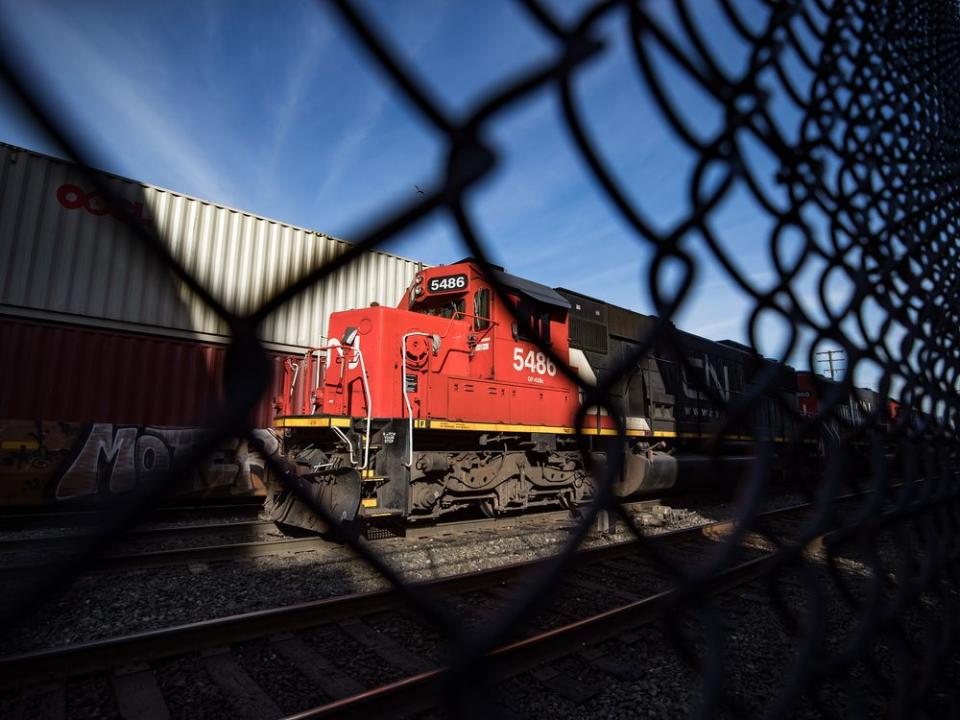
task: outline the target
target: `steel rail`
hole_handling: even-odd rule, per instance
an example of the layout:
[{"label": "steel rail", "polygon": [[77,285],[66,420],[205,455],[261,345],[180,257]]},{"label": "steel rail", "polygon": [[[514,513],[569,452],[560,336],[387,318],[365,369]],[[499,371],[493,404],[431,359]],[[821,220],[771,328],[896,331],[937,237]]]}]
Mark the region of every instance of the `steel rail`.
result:
[{"label": "steel rail", "polygon": [[[51,677],[67,677],[196,651],[326,624],[344,619],[393,609],[403,604],[403,595],[397,589],[390,589],[340,596],[289,606],[273,608],[106,639],[0,657],[0,685],[29,682]],[[525,579],[549,562],[552,558],[540,558],[493,568],[419,582],[419,586],[439,594],[452,595]],[[701,536],[711,539],[724,534],[735,525],[732,521],[718,521],[650,536],[581,550],[574,558],[574,567],[588,565],[634,554],[641,549],[643,542],[677,543]],[[761,513],[758,518],[768,519],[798,513],[813,507],[811,503],[801,503]]]},{"label": "steel rail", "polygon": [[[686,598],[680,589],[674,587],[564,625],[497,647],[486,655],[485,676],[488,680],[501,681],[582,650],[585,646],[594,645],[656,620],[683,605]],[[435,708],[442,700],[450,668],[439,667],[400,680],[285,717],[283,720],[317,720],[334,718],[401,717]],[[699,588],[700,592],[712,596],[768,575],[785,559],[775,550],[758,557],[743,561],[717,572]],[[804,544],[804,554],[817,554],[844,541],[851,527],[845,526],[816,535]],[[707,535],[722,536],[735,525],[730,521],[695,528]],[[811,507],[813,503],[760,514],[765,519]],[[898,516],[903,510],[880,513],[878,525]],[[865,495],[854,494],[835,498],[840,502]],[[927,501],[920,501],[919,506],[932,505]],[[668,535],[651,537],[657,540]]]},{"label": "steel rail", "polygon": [[[278,555],[288,553],[327,549],[333,546],[330,541],[316,536],[226,544],[131,553],[107,554],[98,558],[82,573],[86,575],[129,570],[137,570],[197,563],[210,563]],[[0,577],[20,576],[25,577],[42,572],[55,561],[51,562],[15,564],[0,567]]]},{"label": "steel rail", "polygon": [[[245,533],[255,534],[261,531],[276,530],[276,525],[271,521],[243,521],[231,523],[162,527],[158,528],[138,528],[125,535],[121,542],[134,541],[149,541],[180,537],[201,537],[220,534]],[[86,537],[86,533],[70,533],[62,534],[37,536],[25,538],[0,539],[0,553],[18,552],[57,547],[71,544]]]},{"label": "steel rail", "polygon": [[[318,534],[306,537],[244,542],[129,553],[112,553],[103,555],[85,570],[85,574],[135,570],[195,563],[210,563],[340,547],[340,545]],[[468,532],[491,530],[517,529],[545,521],[569,520],[571,525],[578,521],[565,510],[497,518],[449,522],[419,527],[407,527],[408,538],[413,540],[452,536]],[[268,521],[142,529],[125,536],[123,541],[173,538],[182,536],[230,534],[232,532],[276,529],[275,523]],[[68,546],[86,536],[82,534],[68,534],[19,539],[0,540],[0,553],[28,552]],[[47,562],[11,563],[0,568],[0,577],[23,576],[42,571]],[[650,500],[626,505],[635,509],[652,506],[660,501]]]},{"label": "steel rail", "polygon": [[[647,597],[517,641],[497,648],[487,655],[486,679],[501,681],[530,670],[545,663],[573,654],[588,645],[593,645],[658,619],[667,612],[678,607],[681,592],[672,588]],[[282,720],[318,720],[324,718],[400,717],[430,709],[442,701],[443,687],[447,680],[448,668],[437,668],[368,691],[286,717]],[[703,590],[712,595],[748,582],[769,572],[780,560],[774,552],[736,565],[714,575]]]},{"label": "steel rail", "polygon": [[[444,521],[422,525],[412,524],[405,526],[406,537],[410,539],[427,538],[465,532],[492,530],[499,530],[535,524],[539,521],[568,520],[572,523],[579,522],[579,518],[572,515],[569,510],[540,510],[532,512],[489,518],[483,518],[455,521]],[[622,507],[627,510],[637,512],[664,504],[664,498],[651,498],[643,500],[622,503]]]},{"label": "steel rail", "polygon": [[[68,526],[96,524],[111,514],[110,504],[98,509],[52,510],[35,511],[31,509],[20,511],[8,507],[0,516],[0,530],[7,530],[42,527],[46,524],[61,523]],[[244,515],[259,514],[262,504],[262,498],[255,501],[226,504],[158,507],[144,515],[143,522],[175,522],[192,519],[194,516],[203,514],[219,516]]]}]

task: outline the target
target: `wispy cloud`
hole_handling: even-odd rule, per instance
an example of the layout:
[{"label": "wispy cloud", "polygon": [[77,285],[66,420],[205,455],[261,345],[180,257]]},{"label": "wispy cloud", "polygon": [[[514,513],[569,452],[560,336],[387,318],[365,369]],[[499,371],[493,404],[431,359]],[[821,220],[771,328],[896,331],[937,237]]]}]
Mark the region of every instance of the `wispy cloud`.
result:
[{"label": "wispy cloud", "polygon": [[177,179],[192,193],[223,200],[232,197],[229,184],[204,157],[204,150],[175,119],[176,107],[145,91],[151,86],[141,79],[150,76],[149,68],[141,67],[133,50],[124,58],[110,57],[102,50],[108,44],[99,42],[97,36],[83,31],[63,14],[46,5],[37,3],[21,7],[14,26],[21,41],[28,39],[25,29],[44,27],[43,47],[54,46],[58,58],[70,58],[71,67],[81,69],[81,77],[92,79],[88,82],[62,82],[60,77],[52,73],[51,55],[40,52],[40,48],[27,44],[36,59],[33,63],[48,80],[61,101],[65,117],[84,128],[93,145],[125,168],[162,168],[159,175]]},{"label": "wispy cloud", "polygon": [[[322,180],[315,195],[317,204],[324,204],[329,197],[331,189],[340,185],[348,169],[354,167],[364,152],[365,145],[380,124],[388,109],[390,94],[399,92],[388,79],[376,71],[374,63],[370,61],[368,67],[369,84],[363,96],[359,110],[351,122],[349,130],[339,140],[335,149],[324,166]],[[419,54],[439,30],[445,20],[442,6],[437,6],[415,26],[415,31],[402,39],[402,45],[407,61],[415,62]],[[361,48],[351,47],[350,51],[358,54],[364,62],[368,60]]]},{"label": "wispy cloud", "polygon": [[367,93],[358,115],[354,117],[349,131],[340,138],[335,149],[323,168],[323,177],[316,194],[317,200],[322,202],[328,197],[330,190],[340,184],[347,169],[354,166],[362,152],[364,145],[377,127],[386,109],[388,96],[386,90],[380,89]]},{"label": "wispy cloud", "polygon": [[306,41],[301,43],[301,50],[295,57],[284,75],[278,101],[274,102],[273,122],[270,142],[265,145],[269,150],[269,156],[264,161],[259,180],[261,191],[275,176],[278,162],[295,122],[302,116],[306,99],[311,98],[311,91],[317,80],[324,52],[331,36],[330,24],[326,23],[311,23]]}]

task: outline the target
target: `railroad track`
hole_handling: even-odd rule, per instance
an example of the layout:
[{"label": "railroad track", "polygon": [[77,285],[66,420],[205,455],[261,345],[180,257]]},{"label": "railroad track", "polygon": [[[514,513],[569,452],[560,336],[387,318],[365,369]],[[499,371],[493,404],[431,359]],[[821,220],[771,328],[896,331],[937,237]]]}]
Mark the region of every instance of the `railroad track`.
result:
[{"label": "railroad track", "polygon": [[[5,687],[22,686],[45,689],[27,692],[18,702],[62,702],[64,681],[77,675],[110,674],[114,703],[122,716],[132,716],[130,708],[150,706],[155,718],[168,717],[168,700],[175,705],[175,698],[160,689],[171,686],[164,678],[171,659],[200,655],[198,672],[207,676],[225,702],[240,696],[236,716],[308,718],[401,715],[436,705],[444,679],[441,639],[401,611],[404,605],[400,591],[390,589],[265,610],[116,638],[0,658],[0,681]],[[527,636],[513,639],[488,655],[493,676],[502,679],[535,668],[652,620],[676,605],[677,597],[669,579],[640,557],[641,542],[635,540],[581,550],[546,608],[531,621]],[[481,625],[524,589],[524,581],[544,568],[548,558],[420,583],[419,587],[443,597],[465,621]],[[235,657],[252,643],[298,675],[301,683],[311,684],[319,701],[313,709],[295,715],[286,702],[267,677],[255,681],[253,668]],[[668,532],[647,539],[679,558],[701,556],[734,526],[720,522],[703,526]],[[773,558],[765,549],[743,548],[737,561],[713,579],[709,591],[718,593],[767,573]],[[393,672],[380,677],[361,677],[340,664],[363,655],[369,659],[361,667],[391,667]],[[761,514],[764,522],[797,522],[809,506],[797,505]],[[417,644],[391,635],[390,628],[411,627]],[[572,689],[562,676],[551,678],[557,693]],[[603,657],[591,660],[603,668]]]},{"label": "railroad track", "polygon": [[[259,536],[266,532],[277,530],[273,521],[262,521],[254,520],[250,521],[181,526],[149,528],[139,527],[132,530],[124,536],[124,542],[161,542],[165,540],[178,539],[185,536],[198,538],[233,534]],[[69,548],[77,541],[87,536],[83,533],[59,533],[48,535],[33,536],[22,538],[0,539],[0,553],[7,553],[49,549]]]},{"label": "railroad track", "polygon": [[[300,552],[306,552],[330,547],[330,541],[315,537],[290,538],[210,545],[206,546],[103,555],[83,570],[86,574],[140,570],[181,565],[232,561]],[[0,577],[28,577],[44,571],[53,561],[38,563],[8,564],[0,568]],[[4,549],[0,542],[0,550]]]},{"label": "railroad track", "polygon": [[[219,543],[214,545],[104,554],[85,570],[90,573],[116,572],[182,565],[214,563],[329,549],[339,545],[319,536]],[[444,523],[407,529],[406,537],[411,540],[460,537],[467,533],[496,533],[552,523],[558,528],[572,527],[576,521],[568,511],[549,511],[532,514]],[[189,538],[220,537],[235,534],[254,537],[277,530],[272,522],[253,521],[247,522],[141,529],[135,529],[125,536],[123,542],[163,542]],[[0,556],[47,551],[69,550],[83,534],[59,534],[35,537],[0,540]],[[42,571],[51,560],[17,562],[15,557],[0,568],[0,578],[28,577]],[[633,512],[638,513],[661,502],[653,499],[625,505]]]},{"label": "railroad track", "polygon": [[[77,509],[60,511],[36,510],[31,509],[17,510],[10,508],[0,514],[0,530],[17,530],[40,529],[47,527],[61,528],[97,525],[110,514],[110,507],[94,509]],[[258,518],[262,505],[262,500],[231,503],[157,507],[143,517],[143,522],[165,523],[190,521],[199,516],[212,519],[221,518],[248,518],[252,520]]]}]

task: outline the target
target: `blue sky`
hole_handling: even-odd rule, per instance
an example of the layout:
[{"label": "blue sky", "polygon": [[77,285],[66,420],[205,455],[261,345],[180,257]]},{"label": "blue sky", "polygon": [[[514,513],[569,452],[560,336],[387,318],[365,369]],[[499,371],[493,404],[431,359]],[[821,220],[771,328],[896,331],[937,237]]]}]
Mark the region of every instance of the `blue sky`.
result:
[{"label": "blue sky", "polygon": [[[329,7],[309,2],[22,2],[0,0],[2,18],[37,72],[96,151],[98,164],[109,171],[348,239],[386,207],[415,198],[415,185],[429,186],[443,165],[444,146],[355,43]],[[495,257],[510,271],[553,286],[563,286],[644,312],[653,312],[645,273],[653,248],[632,232],[596,188],[563,123],[556,93],[543,89],[497,119],[487,133],[502,159],[496,172],[470,194],[470,209]],[[369,1],[360,4],[452,114],[466,112],[477,99],[508,77],[552,57],[557,49],[513,2]],[[598,147],[636,203],[657,228],[666,228],[689,211],[689,182],[694,157],[668,128],[636,69],[626,37],[624,16],[618,14],[602,27],[608,50],[579,74],[575,90]],[[682,328],[711,338],[747,340],[747,310],[753,305],[714,260],[702,239],[691,235],[684,246],[700,260],[694,293],[676,320]],[[741,185],[719,207],[710,225],[726,251],[755,286],[765,289],[774,277],[769,245],[770,220]],[[437,214],[390,244],[390,250],[434,264],[454,261],[466,254],[448,218]],[[658,63],[670,92],[683,99],[687,120],[700,136],[708,137],[722,122],[718,106],[661,57]],[[743,66],[746,50],[718,14],[715,0],[696,4],[713,50],[730,73]],[[54,149],[0,92],[0,140],[49,153]],[[785,336],[782,321],[764,323],[759,349],[776,356]],[[775,199],[774,165],[759,148],[749,148],[752,164]],[[795,135],[800,117],[789,103],[773,103],[784,133]],[[760,2],[744,0],[738,4],[756,28],[766,16]],[[555,1],[554,8],[562,17],[573,18],[584,3]],[[678,22],[660,3],[651,6],[667,31]],[[839,280],[830,284],[828,296],[839,303],[850,290]],[[812,285],[803,291],[815,314],[819,305]],[[790,362],[805,369],[807,361],[795,352]],[[796,254],[797,244],[786,240],[783,254]]]}]

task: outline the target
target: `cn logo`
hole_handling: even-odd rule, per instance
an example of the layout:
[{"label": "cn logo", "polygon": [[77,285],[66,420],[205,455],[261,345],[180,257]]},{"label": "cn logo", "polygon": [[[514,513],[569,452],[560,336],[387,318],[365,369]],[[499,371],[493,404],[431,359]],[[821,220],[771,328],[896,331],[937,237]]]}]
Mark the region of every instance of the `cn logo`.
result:
[{"label": "cn logo", "polygon": [[[716,365],[711,361],[707,355],[702,358],[688,357],[688,362],[692,367],[704,369],[704,383],[713,390],[725,401],[729,401],[730,395],[729,368],[720,362],[722,377],[718,373]],[[689,382],[685,368],[681,366],[682,385],[684,393],[688,398],[699,399],[701,394],[694,383]]]},{"label": "cn logo", "polygon": [[126,213],[137,221],[144,225],[152,225],[152,220],[144,216],[144,203],[118,199],[118,204],[110,207],[98,191],[87,192],[77,185],[65,184],[59,187],[56,194],[59,203],[68,210],[83,209],[94,216],[102,216],[108,214],[118,219],[123,219]]},{"label": "cn logo", "polygon": [[[328,343],[328,348],[326,351],[326,365],[329,369],[335,363],[334,353],[342,360],[346,356],[347,367],[352,370],[358,366],[360,360],[358,352],[345,352],[344,347],[339,339],[335,338],[331,338]],[[357,333],[351,345],[345,347],[352,348],[358,351],[360,350],[360,335]]]}]

